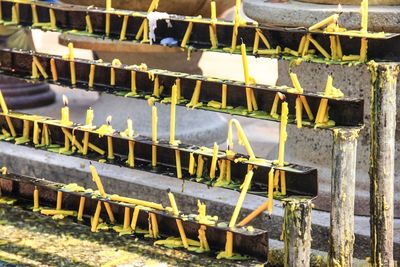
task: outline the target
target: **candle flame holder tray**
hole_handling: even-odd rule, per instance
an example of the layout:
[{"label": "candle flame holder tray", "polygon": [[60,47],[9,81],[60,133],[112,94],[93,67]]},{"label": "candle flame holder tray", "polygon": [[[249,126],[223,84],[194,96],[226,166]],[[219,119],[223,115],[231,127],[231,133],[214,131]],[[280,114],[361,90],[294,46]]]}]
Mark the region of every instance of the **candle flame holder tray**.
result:
[{"label": "candle flame holder tray", "polygon": [[[168,15],[157,18],[155,33],[156,39],[153,44],[160,44],[161,40],[172,38],[181,44],[187,30],[189,23],[193,24],[188,45],[182,45],[194,50],[209,50],[212,45],[209,35],[209,25],[215,27],[218,40],[218,47],[212,49],[213,51],[220,52],[240,53],[240,49],[231,50],[232,42],[232,32],[237,29],[237,43],[241,40],[250,47],[254,42],[256,31],[260,31],[270,39],[272,47],[278,45],[291,48],[297,51],[297,47],[290,47],[294,43],[299,43],[302,36],[308,33],[316,35],[316,39],[324,47],[329,48],[329,42],[324,36],[334,35],[349,37],[343,44],[343,51],[351,54],[358,53],[358,42],[360,38],[370,38],[368,57],[376,59],[385,59],[388,49],[395,53],[399,49],[394,45],[400,39],[399,34],[391,33],[379,33],[355,31],[331,32],[318,30],[310,31],[304,27],[291,28],[268,25],[260,25],[255,22],[242,22],[238,24],[233,21],[166,14]],[[109,38],[119,40],[121,35],[121,30],[125,15],[129,18],[126,24],[126,31],[124,40],[140,43],[142,39],[136,40],[136,35],[143,21],[150,13],[115,9],[107,10],[103,8],[72,5],[57,3],[49,3],[37,1],[26,2],[22,1],[3,0],[1,3],[4,25],[13,25],[30,26],[45,30],[66,31],[74,35],[85,35],[100,38]],[[255,51],[253,55],[265,57],[277,57],[286,54],[279,51],[275,53],[259,53]],[[90,16],[93,33],[87,33],[86,15]],[[55,25],[50,26],[50,9],[55,13]],[[18,5],[18,19],[13,18],[12,7]],[[33,18],[32,5],[34,5],[39,21],[34,23]],[[107,35],[105,29],[107,15],[110,19],[110,29]],[[349,63],[331,60],[331,63],[345,64]],[[310,59],[314,61],[319,59]]]},{"label": "candle flame holder tray", "polygon": [[[209,179],[208,175],[213,155],[213,150],[209,148],[203,148],[198,146],[185,144],[171,145],[166,141],[159,140],[155,145],[151,139],[143,136],[136,135],[132,138],[126,137],[117,132],[110,134],[105,133],[100,137],[95,127],[89,128],[75,123],[68,126],[61,124],[59,120],[54,120],[47,117],[11,112],[7,114],[0,113],[0,124],[3,129],[7,128],[6,117],[10,118],[17,134],[16,139],[11,136],[3,136],[2,141],[13,142],[22,136],[21,144],[58,153],[62,153],[65,140],[65,130],[69,132],[70,137],[75,136],[75,144],[78,149],[74,152],[68,151],[67,155],[72,155],[98,161],[107,161],[108,163],[128,167],[127,161],[128,153],[128,141],[134,141],[134,150],[135,168],[176,177],[175,151],[180,151],[183,177],[192,181],[198,181],[212,185],[217,180],[218,172],[215,179]],[[272,168],[286,172],[286,181],[287,195],[300,195],[316,197],[318,192],[317,169],[286,162],[282,168],[276,165],[274,160],[260,159],[262,158],[250,159],[247,155],[237,154],[228,157],[226,151],[218,151],[218,160],[227,160],[231,162],[232,183],[224,187],[238,190],[248,170],[249,165],[254,166],[253,188],[250,193],[262,195],[266,195],[268,180],[268,171]],[[51,141],[49,145],[36,145],[32,143],[31,134],[35,120],[39,127],[43,129],[42,125],[47,125]],[[189,175],[189,159],[191,152],[195,156],[201,155],[205,163],[201,179],[196,179],[196,175]],[[85,157],[79,150],[83,145],[81,141],[85,132],[89,132],[89,142],[101,150],[102,154],[91,150]],[[115,159],[107,159],[107,137],[112,137],[113,148],[115,155]],[[152,150],[153,145],[157,147],[157,167],[151,168]],[[19,135],[22,131],[24,124],[29,126],[28,136]]]},{"label": "candle flame holder tray", "polygon": [[[226,236],[228,231],[233,233],[233,244],[235,252],[251,256],[265,261],[268,254],[268,231],[253,228],[251,232],[246,227],[228,228],[226,223],[222,222],[215,225],[207,225],[201,224],[191,216],[181,214],[178,216],[171,215],[161,204],[157,204],[161,209],[147,208],[140,209],[137,226],[143,229],[148,228],[149,214],[155,214],[161,236],[179,236],[176,220],[181,220],[187,237],[198,241],[198,229],[203,225],[206,227],[206,237],[211,249],[211,253],[224,249]],[[66,185],[32,177],[15,174],[0,174],[0,182],[2,193],[13,198],[17,198],[19,202],[32,202],[35,186],[39,190],[41,206],[55,206],[57,199],[57,192],[62,192],[62,200],[63,208],[69,210],[76,210],[79,205],[81,197],[85,197],[84,214],[84,221],[90,222],[90,217],[95,211],[98,202],[109,203],[114,214],[116,222],[121,224],[124,220],[124,212],[125,208],[135,209],[136,205],[114,201],[110,200],[110,195],[104,198],[92,192],[77,192],[68,190]],[[103,218],[108,217],[104,211]]]},{"label": "candle flame holder tray", "polygon": [[[195,108],[267,120],[280,121],[279,115],[275,117],[271,116],[270,112],[275,97],[278,92],[284,94],[289,105],[294,107],[296,99],[299,95],[306,97],[313,115],[317,113],[321,99],[329,99],[329,118],[334,121],[336,126],[359,126],[363,124],[364,110],[364,103],[363,99],[347,97],[341,97],[337,98],[325,96],[323,92],[319,93],[304,92],[303,94],[292,92],[293,88],[284,86],[252,85],[246,85],[242,82],[218,79],[209,77],[149,68],[144,70],[139,67],[134,67],[126,65],[114,66],[110,63],[79,59],[75,59],[76,79],[75,87],[104,92],[119,96],[130,96],[139,99],[144,99],[153,96],[154,78],[158,78],[158,83],[165,88],[156,100],[166,104],[170,103],[171,89],[176,80],[180,78],[182,99],[177,104],[185,107],[194,92],[197,80],[202,82],[199,102],[204,104]],[[49,75],[49,79],[38,79],[46,82],[71,87],[70,60],[58,56],[31,52],[31,51],[11,49],[0,49],[0,68],[1,74],[8,75],[25,79],[38,80],[31,77],[33,56],[37,59]],[[246,88],[253,88],[259,110],[250,112],[244,107],[246,102]],[[221,88],[223,84],[227,84],[227,108],[215,108],[206,105],[211,101],[221,100]],[[58,80],[54,81],[51,77],[50,59],[55,59],[55,65],[57,70]],[[89,87],[88,82],[91,65],[95,65],[94,82],[93,87]],[[295,108],[290,108],[289,123],[295,124]],[[303,117],[303,127],[314,127],[315,123]],[[115,86],[110,85],[110,74],[111,70],[115,71]],[[130,94],[133,81],[137,85],[137,95]],[[135,81],[132,80],[132,72],[135,72]],[[317,127],[332,127],[327,125],[321,125]],[[321,85],[322,92],[325,85]]]}]

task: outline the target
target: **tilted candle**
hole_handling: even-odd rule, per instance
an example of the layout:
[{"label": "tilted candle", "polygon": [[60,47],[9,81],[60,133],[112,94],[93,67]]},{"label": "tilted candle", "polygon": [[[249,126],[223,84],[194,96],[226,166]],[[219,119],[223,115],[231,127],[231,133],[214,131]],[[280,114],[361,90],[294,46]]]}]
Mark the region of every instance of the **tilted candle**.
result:
[{"label": "tilted candle", "polygon": [[187,29],[183,38],[180,46],[183,48],[186,47],[187,44],[190,38],[192,32],[193,26],[193,22],[189,22]]},{"label": "tilted candle", "polygon": [[9,113],[8,108],[2,93],[0,89],[0,106],[2,110],[2,113],[7,114]]},{"label": "tilted candle", "polygon": [[231,119],[228,124],[228,130],[227,143],[230,151],[233,147],[233,136],[232,131],[233,129],[233,125],[235,125],[238,133],[239,144],[245,146],[247,152],[251,160],[256,158],[252,148],[248,140],[246,135],[243,130],[238,120],[234,119]]},{"label": "tilted candle", "polygon": [[176,203],[175,198],[172,192],[168,189],[167,192],[168,192],[168,196],[170,203],[173,213],[174,216],[178,216],[179,215],[179,211]]},{"label": "tilted candle", "polygon": [[297,91],[299,93],[303,93],[303,89],[300,84],[298,79],[297,74],[296,74],[292,72],[291,71],[290,76],[291,80],[294,87]]},{"label": "tilted candle", "polygon": [[121,41],[126,39],[126,33],[127,27],[129,16],[124,15],[126,16],[123,17],[123,21],[120,34],[120,39],[118,40],[122,40]]},{"label": "tilted candle", "polygon": [[96,232],[97,230],[97,228],[98,224],[101,211],[101,202],[99,201],[98,200],[94,216],[93,217],[91,229],[92,232]]},{"label": "tilted candle", "polygon": [[319,29],[325,26],[326,25],[333,23],[337,23],[335,22],[339,19],[339,15],[338,14],[334,14],[315,24],[310,27],[309,26],[309,31],[311,31]]},{"label": "tilted candle", "polygon": [[247,173],[241,188],[241,192],[238,200],[231,218],[229,225],[230,228],[235,227],[239,213],[243,204],[244,200],[248,190],[250,187],[251,181],[253,177],[254,172],[251,170]]},{"label": "tilted candle", "polygon": [[82,196],[81,198],[80,196],[80,201],[78,211],[77,219],[78,221],[82,221],[83,219],[83,215],[85,203],[86,198]]}]

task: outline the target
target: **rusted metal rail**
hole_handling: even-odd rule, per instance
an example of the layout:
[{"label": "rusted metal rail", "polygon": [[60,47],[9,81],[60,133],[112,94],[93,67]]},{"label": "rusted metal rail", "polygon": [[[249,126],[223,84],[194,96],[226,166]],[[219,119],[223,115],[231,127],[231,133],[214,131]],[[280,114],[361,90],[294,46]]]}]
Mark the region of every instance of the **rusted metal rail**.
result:
[{"label": "rusted metal rail", "polygon": [[[196,180],[196,175],[190,175],[189,170],[189,161],[191,152],[195,157],[201,156],[204,163],[204,167],[200,177],[205,177],[204,182],[212,182],[208,177],[213,155],[213,150],[209,149],[205,150],[198,146],[185,144],[171,145],[166,141],[160,140],[155,145],[150,138],[137,135],[131,138],[123,136],[118,132],[111,134],[105,134],[100,137],[97,128],[90,129],[86,128],[82,125],[74,124],[70,126],[61,125],[59,120],[54,120],[50,118],[18,113],[0,113],[0,124],[3,129],[8,129],[6,121],[6,117],[10,118],[17,134],[16,138],[24,136],[23,132],[29,131],[27,138],[23,143],[25,145],[58,153],[57,148],[64,148],[65,140],[65,134],[63,130],[67,130],[71,137],[75,139],[75,146],[82,147],[85,132],[89,134],[89,142],[99,148],[103,151],[103,155],[89,149],[88,155],[83,155],[79,149],[71,154],[75,156],[82,157],[95,161],[102,160],[107,160],[108,163],[130,167],[127,162],[129,151],[129,141],[134,142],[134,167],[137,168],[166,175],[175,176],[176,170],[175,151],[180,151],[183,178],[187,179]],[[317,170],[313,168],[287,163],[282,167],[277,166],[273,160],[259,159],[254,160],[245,155],[240,154],[236,154],[232,157],[227,155],[226,151],[218,151],[218,160],[227,160],[231,162],[232,181],[239,183],[242,182],[248,170],[249,165],[256,167],[253,180],[255,185],[254,191],[265,192],[268,182],[268,171],[272,168],[286,172],[286,180],[287,194],[290,195],[294,194],[315,197],[318,193]],[[33,136],[32,136],[35,120],[40,129],[44,129],[43,125],[46,125],[51,140],[48,145],[36,145],[32,142]],[[108,137],[112,137],[113,151],[116,157],[113,159],[107,159]],[[152,157],[152,147],[157,146],[157,167],[153,169],[151,165]],[[10,136],[2,141],[14,142],[15,138]],[[27,125],[23,131],[24,123]]]},{"label": "rusted metal rail", "polygon": [[[273,117],[270,113],[276,94],[279,92],[284,94],[289,105],[289,123],[295,123],[295,106],[296,98],[300,95],[306,98],[313,114],[317,114],[321,99],[329,99],[329,118],[335,122],[336,126],[358,126],[363,124],[364,110],[364,104],[362,99],[346,97],[336,98],[324,96],[323,92],[318,94],[309,92],[301,94],[289,90],[294,88],[262,85],[246,85],[242,82],[230,80],[223,80],[209,77],[149,68],[144,70],[139,67],[134,67],[126,65],[114,66],[110,63],[79,59],[75,59],[76,79],[75,87],[105,92],[119,96],[125,96],[132,91],[133,83],[137,89],[137,94],[132,97],[146,100],[149,96],[153,96],[155,80],[164,88],[157,101],[168,103],[170,98],[172,85],[180,79],[182,100],[177,104],[184,106],[188,103],[194,93],[197,82],[201,81],[201,86],[199,100],[203,105],[196,108],[266,120],[279,121],[279,116]],[[70,60],[58,56],[36,53],[29,51],[10,49],[0,49],[0,68],[1,74],[9,75],[26,79],[32,79],[32,63],[34,56],[39,61],[48,75],[48,79],[33,79],[72,87],[71,80]],[[253,88],[258,107],[257,111],[248,112],[246,108],[246,88]],[[211,101],[221,101],[222,95],[222,87],[225,83],[227,87],[227,108],[215,108],[206,105]],[[57,81],[52,80],[50,60],[54,60],[57,73]],[[315,127],[314,122],[308,120],[304,114],[303,127]],[[93,86],[89,86],[89,78],[91,71],[91,66],[94,66]],[[110,85],[111,77],[111,71],[115,71],[115,85]],[[321,84],[321,91],[325,89],[325,84]]]},{"label": "rusted metal rail", "polygon": [[[264,230],[256,229],[249,231],[244,227],[230,228],[223,226],[204,225],[190,217],[175,216],[164,210],[150,209],[140,209],[137,225],[143,229],[148,228],[149,214],[155,214],[160,234],[165,237],[172,235],[179,236],[179,232],[176,221],[178,218],[182,223],[187,237],[198,241],[198,231],[201,225],[206,227],[206,237],[210,247],[214,251],[223,250],[225,245],[225,236],[228,231],[233,233],[233,240],[234,252],[241,253],[264,260],[267,260],[268,250],[268,232]],[[90,222],[90,216],[93,216],[98,202],[109,203],[115,216],[116,224],[122,224],[124,221],[125,208],[129,208],[132,212],[136,205],[113,201],[108,196],[104,198],[89,192],[76,192],[65,189],[64,184],[57,183],[42,179],[14,174],[0,174],[0,184],[3,195],[8,195],[21,201],[26,203],[26,201],[32,202],[35,186],[39,193],[40,205],[55,206],[57,201],[57,193],[62,191],[62,203],[63,209],[77,211],[78,209],[81,197],[85,197],[84,212],[84,217]],[[108,214],[104,213],[102,217],[106,218]]]}]

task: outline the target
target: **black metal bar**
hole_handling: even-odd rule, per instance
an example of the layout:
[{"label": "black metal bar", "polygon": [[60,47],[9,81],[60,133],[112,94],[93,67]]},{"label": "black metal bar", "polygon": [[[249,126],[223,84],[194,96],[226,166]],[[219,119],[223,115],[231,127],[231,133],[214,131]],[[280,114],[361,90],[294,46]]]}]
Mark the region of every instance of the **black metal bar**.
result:
[{"label": "black metal bar", "polygon": [[[108,197],[104,198],[85,192],[73,192],[63,189],[64,184],[52,182],[48,180],[15,174],[0,174],[0,184],[2,189],[2,193],[10,195],[15,198],[32,201],[34,188],[37,187],[39,191],[40,203],[44,203],[48,205],[55,205],[58,191],[63,192],[63,208],[69,210],[77,210],[79,205],[80,197],[86,197],[84,215],[90,218],[94,213],[98,201],[110,203],[117,222],[122,223],[123,221],[125,207],[134,208],[136,205],[112,201]],[[233,232],[234,238],[234,246],[235,252],[243,253],[266,261],[268,254],[268,231],[254,228],[254,231],[247,231],[245,227],[231,229],[226,227],[206,225],[207,228],[206,233],[208,243],[213,250],[224,250],[226,232],[229,231]],[[182,219],[181,216],[174,216],[166,211],[149,209],[140,211],[137,225],[143,228],[147,228],[148,224],[148,213],[156,214],[160,232],[163,235],[170,235],[179,236],[179,232],[176,225],[175,219]],[[187,237],[197,240],[198,232],[201,224],[192,218],[185,218],[182,221]],[[10,184],[18,184],[18,192],[10,190]]]},{"label": "black metal bar", "polygon": [[[109,160],[108,163],[124,166],[127,166],[126,161],[128,153],[128,140],[134,141],[135,145],[135,168],[139,168],[147,171],[156,171],[161,174],[167,174],[175,176],[175,150],[180,150],[183,174],[183,178],[194,180],[190,175],[188,171],[190,153],[197,155],[202,155],[205,161],[204,172],[205,174],[201,177],[208,177],[207,172],[210,168],[212,156],[212,150],[206,151],[195,145],[181,144],[174,146],[163,140],[159,140],[157,144],[153,144],[152,140],[147,137],[137,135],[132,138],[128,138],[123,136],[117,132],[113,134],[106,134],[102,137],[94,130],[98,129],[89,130],[77,124],[70,126],[61,125],[60,121],[45,117],[35,116],[19,113],[12,113],[6,114],[0,113],[0,125],[6,129],[5,115],[10,117],[17,132],[22,134],[23,120],[30,121],[31,134],[33,131],[33,122],[37,121],[41,127],[44,124],[48,125],[51,135],[51,144],[64,145],[64,135],[62,128],[67,129],[76,136],[76,139],[81,143],[84,132],[90,132],[90,142],[104,150],[107,151],[107,136],[112,136],[113,142],[114,152],[116,156],[114,160]],[[253,189],[254,193],[261,192],[265,192],[268,182],[268,171],[272,168],[286,171],[287,195],[303,195],[315,197],[318,193],[317,169],[312,168],[289,163],[282,167],[278,167],[273,160],[251,160],[247,155],[237,154],[232,158],[228,158],[225,151],[219,151],[218,155],[218,159],[230,160],[232,167],[232,181],[239,183],[243,181],[246,174],[248,165],[252,165],[256,167],[254,177]],[[96,161],[107,158],[107,156],[101,156],[93,152],[85,156],[75,151],[74,156],[83,157]],[[152,156],[152,146],[157,145],[158,154],[157,159],[157,168],[152,169],[150,165]],[[36,147],[32,142],[28,142],[25,145]],[[208,179],[204,179],[206,183],[211,181]],[[42,149],[48,149],[48,147],[42,147]]]},{"label": "black metal bar", "polygon": [[[247,86],[241,82],[229,80],[216,79],[204,76],[173,72],[165,70],[151,69],[143,70],[126,65],[115,67],[116,86],[110,86],[110,72],[112,67],[111,63],[100,63],[96,61],[80,59],[75,59],[76,77],[76,87],[105,92],[119,96],[125,96],[131,89],[131,70],[136,71],[136,82],[139,95],[134,98],[145,99],[153,93],[153,82],[149,77],[149,73],[154,73],[159,79],[159,83],[165,87],[160,99],[170,97],[171,88],[178,77],[181,81],[182,95],[186,101],[181,101],[179,105],[185,105],[192,96],[195,87],[196,81],[202,81],[200,101],[204,103],[199,109],[203,109],[260,119],[279,121],[279,117],[271,117],[270,112],[276,93],[280,92],[286,95],[286,100],[289,104],[289,123],[295,123],[295,101],[299,94],[287,91],[288,87],[280,87],[257,84]],[[0,70],[2,74],[15,76],[31,80],[32,64],[33,55],[37,57],[49,76],[46,82],[71,86],[70,68],[69,61],[58,56],[36,53],[29,51],[10,49],[0,49]],[[336,126],[358,126],[363,124],[364,106],[362,99],[346,97],[338,98],[330,98],[320,94],[307,92],[300,94],[306,97],[312,111],[316,115],[321,98],[329,98],[329,115],[331,120],[335,121]],[[228,85],[227,105],[234,108],[220,109],[208,107],[207,103],[212,100],[221,101],[222,84]],[[260,111],[248,112],[246,108],[246,86],[253,89]],[[51,78],[50,61],[54,57],[59,80],[55,83]],[[95,65],[95,76],[93,89],[88,87],[88,80],[91,65]],[[309,122],[304,113],[304,127],[314,127],[314,122]]]},{"label": "black metal bar", "polygon": [[[19,25],[37,27],[46,30],[61,30],[66,31],[75,30],[73,34],[86,34],[91,37],[104,38],[105,34],[105,16],[109,13],[111,24],[109,38],[119,39],[124,14],[129,16],[126,35],[127,41],[136,41],[135,36],[141,24],[147,13],[128,10],[113,10],[107,11],[103,8],[89,8],[85,6],[63,4],[59,3],[55,4],[37,1],[24,3],[19,2]],[[189,22],[193,22],[194,24],[189,44],[191,49],[210,50],[211,42],[209,38],[209,24],[214,23],[217,27],[217,32],[219,47],[212,51],[227,52],[231,46],[234,22],[222,20],[212,21],[208,18],[203,18],[174,15],[169,15],[168,19],[162,18],[157,21],[156,38],[155,44],[160,44],[160,41],[166,38],[174,38],[180,45]],[[391,49],[394,56],[399,49],[394,45],[400,38],[399,34],[392,33],[378,34],[361,34],[352,38],[344,33],[334,33],[314,31],[315,38],[329,51],[329,44],[326,36],[333,34],[342,36],[345,40],[342,44],[345,54],[359,54],[359,37],[366,37],[370,39],[369,48],[369,57],[375,59],[385,59],[387,49]],[[305,27],[288,28],[271,25],[260,25],[256,23],[248,22],[239,26],[237,39],[239,45],[241,40],[249,47],[253,45],[256,29],[260,29],[270,40],[273,47],[279,45],[297,50],[297,47],[293,47],[293,43],[299,43],[302,36],[310,32]],[[31,3],[35,4],[40,22],[49,22],[49,8],[55,10],[57,29],[52,29],[45,25],[33,25]],[[11,21],[12,15],[11,9],[14,4],[12,0],[1,0],[4,21]],[[90,15],[93,27],[94,34],[87,34],[85,18],[86,14]],[[278,55],[261,55],[265,57],[278,57],[283,54],[279,53]],[[334,64],[343,64],[339,62],[330,61]],[[385,47],[384,53],[380,48]],[[237,48],[236,53],[240,52]]]}]

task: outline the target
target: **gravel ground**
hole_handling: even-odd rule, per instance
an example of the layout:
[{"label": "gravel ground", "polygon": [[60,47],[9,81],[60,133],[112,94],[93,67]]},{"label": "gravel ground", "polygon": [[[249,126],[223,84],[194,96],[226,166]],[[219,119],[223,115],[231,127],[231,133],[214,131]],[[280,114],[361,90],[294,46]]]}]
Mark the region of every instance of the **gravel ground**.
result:
[{"label": "gravel ground", "polygon": [[79,224],[67,219],[57,220],[28,211],[21,207],[1,204],[0,209],[0,262],[0,266],[164,266],[263,266],[257,261],[247,261],[237,262],[217,260],[212,256],[193,254],[182,251],[153,246],[152,240],[141,239],[131,236],[119,236],[113,231],[107,232],[91,233],[88,226]]}]

